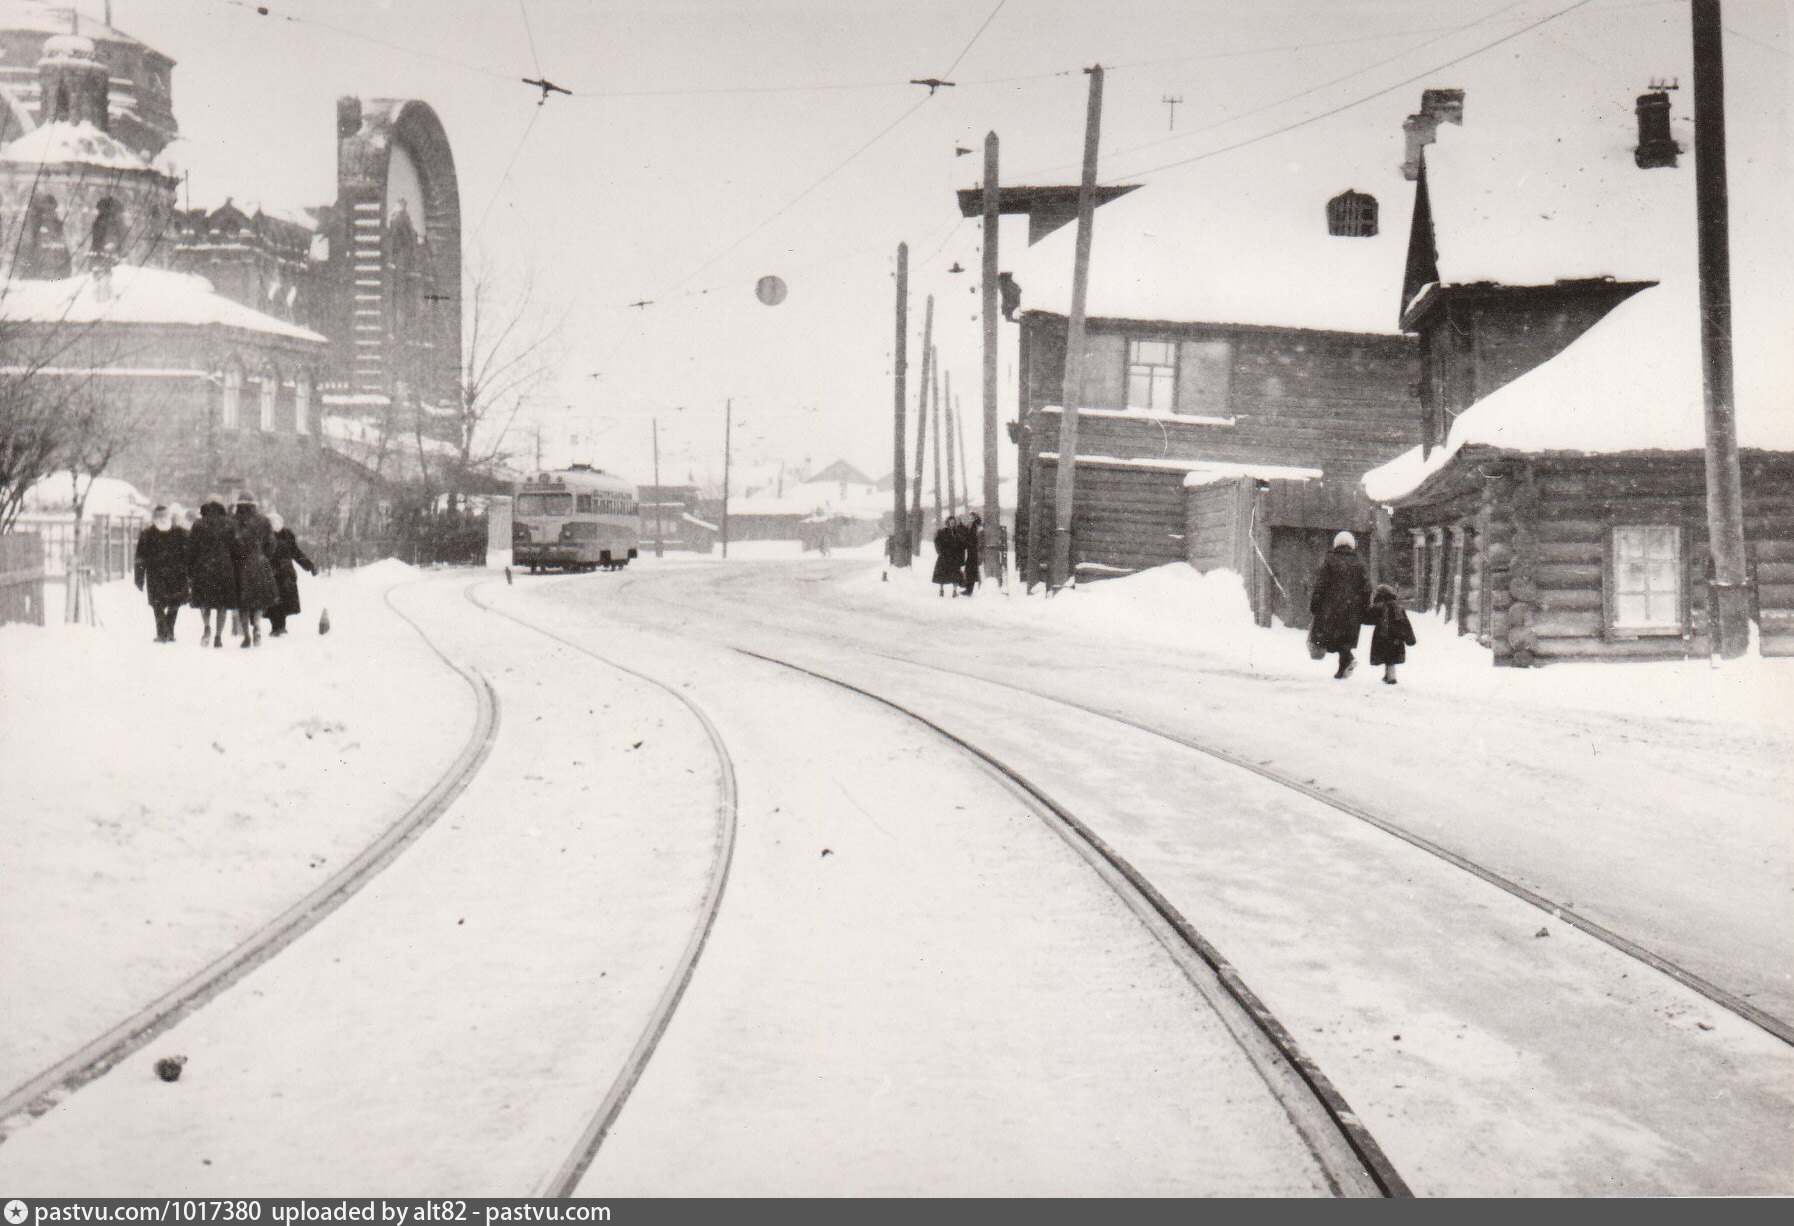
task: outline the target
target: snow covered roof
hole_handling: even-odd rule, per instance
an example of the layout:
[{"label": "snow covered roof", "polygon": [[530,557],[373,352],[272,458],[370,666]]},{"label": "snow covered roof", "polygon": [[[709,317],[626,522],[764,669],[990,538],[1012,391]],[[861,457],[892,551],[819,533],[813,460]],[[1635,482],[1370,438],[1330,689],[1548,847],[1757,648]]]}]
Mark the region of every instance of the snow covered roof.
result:
[{"label": "snow covered roof", "polygon": [[[101,476],[92,479],[84,507],[84,514],[123,517],[139,516],[147,518],[153,508],[149,499],[130,483],[114,477]],[[70,471],[62,470],[48,475],[33,484],[24,495],[21,505],[24,512],[54,514],[71,512],[73,489]]]},{"label": "snow covered roof", "polygon": [[323,335],[243,306],[215,292],[210,282],[198,275],[120,264],[107,275],[110,287],[103,297],[91,272],[56,281],[10,281],[0,293],[0,319],[16,322],[55,323],[98,323],[223,326],[325,344]]},{"label": "snow covered roof", "polygon": [[[1626,300],[1560,354],[1474,404],[1456,419],[1444,444],[1424,459],[1417,447],[1364,476],[1369,497],[1387,503],[1409,494],[1469,445],[1529,454],[1699,450],[1705,445],[1693,156],[1685,151],[1678,166],[1639,169],[1632,158],[1638,132],[1629,107],[1585,106],[1577,115],[1534,108],[1470,118],[1462,130],[1443,126],[1438,144],[1426,151],[1427,183],[1436,213],[1441,278],[1452,282],[1486,281],[1528,285],[1603,275],[1658,282]],[[1786,147],[1787,103],[1774,103],[1780,122],[1729,124],[1733,331],[1739,443],[1746,448],[1794,450],[1794,374],[1788,359],[1794,316],[1787,289],[1794,266],[1794,248],[1785,223],[1786,202],[1794,193],[1794,166]],[[1732,99],[1746,107],[1762,105],[1741,89]],[[1684,127],[1676,135],[1686,151],[1692,136]]]},{"label": "snow covered roof", "polygon": [[89,121],[74,123],[58,121],[44,124],[7,144],[0,152],[0,162],[37,166],[78,165],[114,170],[151,173],[153,169],[147,160]]},{"label": "snow covered roof", "polygon": [[[1213,163],[1211,170],[1148,177],[1141,188],[1099,208],[1095,214],[1087,309],[1091,316],[1276,326],[1372,333],[1396,332],[1413,190],[1399,172],[1403,146],[1399,118],[1355,119],[1345,133],[1316,130],[1290,139],[1275,154]],[[1022,290],[1022,308],[1069,312],[1076,225],[1066,225],[1033,247],[1006,246],[1001,259]],[[1328,234],[1327,201],[1351,189],[1376,199],[1379,225],[1373,237],[1345,237]],[[1124,165],[1104,179],[1130,183]]]}]

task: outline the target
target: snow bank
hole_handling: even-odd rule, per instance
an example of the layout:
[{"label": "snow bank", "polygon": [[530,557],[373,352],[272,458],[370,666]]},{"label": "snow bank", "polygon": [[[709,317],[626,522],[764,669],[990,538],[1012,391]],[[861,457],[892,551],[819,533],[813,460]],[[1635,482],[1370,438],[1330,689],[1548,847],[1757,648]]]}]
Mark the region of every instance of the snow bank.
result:
[{"label": "snow bank", "polygon": [[[0,1046],[0,1084],[14,1085],[210,961],[316,885],[400,816],[452,761],[472,725],[471,690],[383,602],[384,593],[411,568],[384,563],[348,575],[299,579],[306,613],[290,622],[292,632],[255,650],[201,648],[199,615],[182,611],[175,645],[155,644],[152,615],[141,593],[123,581],[96,588],[100,626],[0,626],[0,879],[0,947],[7,949],[7,1034]],[[317,612],[331,609],[333,633],[317,635]]]}]

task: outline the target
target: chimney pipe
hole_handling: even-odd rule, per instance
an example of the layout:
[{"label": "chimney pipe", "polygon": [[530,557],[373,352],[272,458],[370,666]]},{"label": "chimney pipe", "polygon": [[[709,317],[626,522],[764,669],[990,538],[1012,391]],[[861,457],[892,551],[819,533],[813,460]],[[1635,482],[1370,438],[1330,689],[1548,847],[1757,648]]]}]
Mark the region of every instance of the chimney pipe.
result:
[{"label": "chimney pipe", "polygon": [[1411,115],[1404,121],[1403,128],[1406,139],[1406,155],[1401,170],[1408,181],[1418,180],[1421,151],[1435,141],[1438,124],[1448,122],[1462,126],[1465,91],[1461,89],[1428,89],[1423,91],[1420,111]]},{"label": "chimney pipe", "polygon": [[1667,91],[1654,91],[1637,96],[1636,105],[1639,143],[1635,150],[1635,164],[1642,169],[1677,166],[1681,147],[1672,137],[1670,123],[1670,101]]}]

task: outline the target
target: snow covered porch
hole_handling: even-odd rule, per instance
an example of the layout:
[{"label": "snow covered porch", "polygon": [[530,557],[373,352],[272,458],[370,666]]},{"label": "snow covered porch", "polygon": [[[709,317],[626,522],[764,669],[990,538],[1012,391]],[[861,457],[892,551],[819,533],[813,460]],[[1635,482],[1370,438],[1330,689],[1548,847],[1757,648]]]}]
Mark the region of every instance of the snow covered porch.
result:
[{"label": "snow covered porch", "polygon": [[[1412,492],[1389,503],[1387,570],[1423,610],[1436,611],[1492,651],[1494,664],[1521,667],[1561,660],[1644,660],[1710,655],[1707,593],[1709,568],[1704,459],[1699,451],[1524,455],[1468,445]],[[1763,655],[1794,655],[1794,452],[1747,450],[1742,456],[1746,546],[1752,610]]]}]

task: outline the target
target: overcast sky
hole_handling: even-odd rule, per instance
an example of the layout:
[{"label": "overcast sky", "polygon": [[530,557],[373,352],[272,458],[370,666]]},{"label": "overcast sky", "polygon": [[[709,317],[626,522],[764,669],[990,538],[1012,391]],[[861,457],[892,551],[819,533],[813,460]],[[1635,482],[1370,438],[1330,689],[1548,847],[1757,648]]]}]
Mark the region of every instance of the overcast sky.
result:
[{"label": "overcast sky", "polygon": [[[1686,0],[1596,0],[1489,50],[1476,50],[1568,6],[1571,0],[1101,0],[298,0],[257,5],[226,0],[113,0],[114,24],[175,57],[174,96],[199,202],[232,196],[290,207],[334,198],[333,98],[342,93],[425,99],[440,112],[456,152],[468,248],[515,278],[533,270],[542,298],[567,316],[564,366],[541,411],[589,416],[599,437],[586,459],[647,481],[649,420],[659,415],[667,479],[718,470],[724,398],[736,397],[739,445],[764,460],[848,459],[876,474],[889,471],[894,247],[910,243],[913,335],[919,335],[925,295],[937,295],[936,330],[970,417],[977,418],[976,223],[959,223],[953,189],[976,183],[983,133],[1000,132],[1005,182],[1076,182],[1089,63],[1106,65],[1103,179],[1144,183],[1162,201],[1217,192],[1243,176],[1300,175],[1320,151],[1360,150],[1368,175],[1401,160],[1400,124],[1428,84],[1468,88],[1473,121],[1479,88],[1604,73],[1636,93],[1655,75],[1688,77]],[[1727,74],[1740,93],[1773,99],[1733,125],[1786,139],[1790,60],[1787,0],[1727,0]],[[791,287],[782,306],[761,306],[753,283],[772,272]],[[574,91],[541,105],[519,78],[541,75]],[[1003,419],[1013,416],[1013,328],[1005,328]],[[1023,259],[1024,222],[1004,230],[1004,267]],[[959,82],[932,97],[907,79],[931,75]],[[1168,166],[1260,136],[1242,149]]]}]

